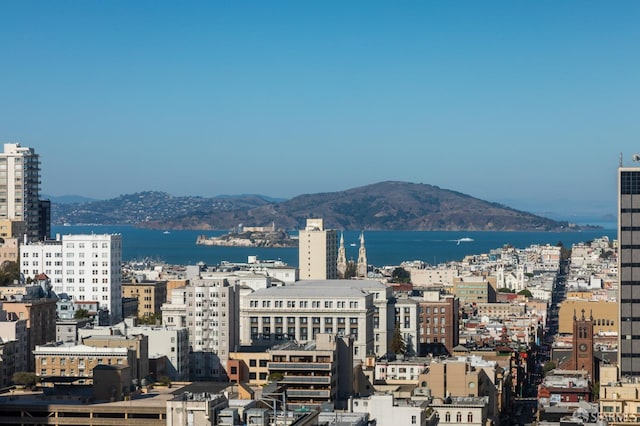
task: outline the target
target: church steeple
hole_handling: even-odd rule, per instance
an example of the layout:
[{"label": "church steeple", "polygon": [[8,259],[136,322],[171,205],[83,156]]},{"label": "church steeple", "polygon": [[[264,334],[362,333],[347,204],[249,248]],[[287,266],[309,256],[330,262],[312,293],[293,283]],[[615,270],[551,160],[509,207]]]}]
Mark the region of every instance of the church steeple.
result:
[{"label": "church steeple", "polygon": [[365,278],[367,277],[367,261],[366,250],[365,245],[364,234],[365,233],[361,232],[360,239],[360,245],[358,253],[357,268],[357,276]]},{"label": "church steeple", "polygon": [[346,272],[347,266],[346,251],[344,245],[344,236],[342,231],[340,238],[340,241],[338,250],[337,261],[337,273],[339,278],[344,278]]}]

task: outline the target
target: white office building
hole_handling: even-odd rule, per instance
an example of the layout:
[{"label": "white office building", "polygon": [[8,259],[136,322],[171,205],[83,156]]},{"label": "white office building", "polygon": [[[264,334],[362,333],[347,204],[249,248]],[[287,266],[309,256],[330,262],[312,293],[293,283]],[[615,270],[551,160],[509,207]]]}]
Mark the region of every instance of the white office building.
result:
[{"label": "white office building", "polygon": [[385,300],[388,293],[387,287],[378,281],[368,280],[316,280],[312,281],[301,281],[294,285],[279,287],[272,287],[256,291],[243,297],[240,315],[241,345],[264,345],[286,340],[295,340],[300,343],[311,342],[318,333],[326,333],[352,336],[354,340],[354,358],[363,359],[374,350],[374,335],[381,334],[385,338],[387,334],[386,313],[381,314],[380,329],[377,334],[374,323],[376,293]]},{"label": "white office building", "polygon": [[42,273],[47,275],[56,294],[66,294],[76,302],[96,301],[101,309],[109,310],[109,325],[122,321],[122,237],[117,234],[88,234],[86,235],[65,235],[54,241],[35,242],[22,245],[20,251],[20,269],[26,279],[33,278]]}]

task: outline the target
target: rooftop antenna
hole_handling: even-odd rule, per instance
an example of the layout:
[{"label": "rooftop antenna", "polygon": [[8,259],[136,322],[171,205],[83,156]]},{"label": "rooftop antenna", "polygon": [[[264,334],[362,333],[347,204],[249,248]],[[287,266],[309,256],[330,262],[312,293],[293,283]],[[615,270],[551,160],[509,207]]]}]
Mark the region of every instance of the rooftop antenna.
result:
[{"label": "rooftop antenna", "polygon": [[623,165],[623,157],[622,153],[620,153],[619,158],[619,167],[622,167]]}]

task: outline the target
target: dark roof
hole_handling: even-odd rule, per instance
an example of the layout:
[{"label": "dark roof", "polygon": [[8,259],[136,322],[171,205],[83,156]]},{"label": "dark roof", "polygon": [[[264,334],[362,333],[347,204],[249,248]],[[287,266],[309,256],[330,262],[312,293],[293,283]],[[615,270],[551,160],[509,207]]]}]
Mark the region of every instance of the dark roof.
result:
[{"label": "dark roof", "polygon": [[214,394],[221,393],[225,389],[234,384],[230,382],[197,381],[173,391],[172,394],[177,396],[183,394],[184,392],[199,393],[210,392],[208,393]]}]

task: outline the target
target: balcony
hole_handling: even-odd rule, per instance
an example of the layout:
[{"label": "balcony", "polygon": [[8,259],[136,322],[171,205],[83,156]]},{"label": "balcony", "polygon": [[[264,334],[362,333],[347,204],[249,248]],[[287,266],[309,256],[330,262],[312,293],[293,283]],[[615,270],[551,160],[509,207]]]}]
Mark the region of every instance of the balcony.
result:
[{"label": "balcony", "polygon": [[319,398],[330,399],[331,395],[331,390],[317,390],[295,389],[287,389],[287,398],[311,398],[315,399]]},{"label": "balcony", "polygon": [[327,385],[331,384],[331,376],[286,376],[282,379],[278,381],[281,383],[286,384],[323,384]]},{"label": "balcony", "polygon": [[269,370],[291,370],[314,371],[330,371],[333,365],[326,363],[306,363],[284,362],[269,362]]}]

